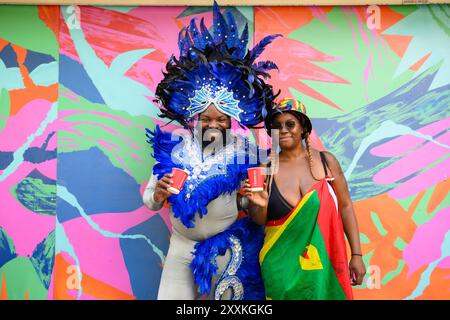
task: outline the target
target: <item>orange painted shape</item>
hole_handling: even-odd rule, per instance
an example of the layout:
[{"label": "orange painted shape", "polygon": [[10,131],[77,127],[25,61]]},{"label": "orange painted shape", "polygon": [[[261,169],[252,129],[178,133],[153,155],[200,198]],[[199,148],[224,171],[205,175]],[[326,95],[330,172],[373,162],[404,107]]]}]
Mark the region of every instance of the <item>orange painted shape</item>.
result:
[{"label": "orange painted shape", "polygon": [[0,51],[2,51],[4,47],[8,45],[9,43],[9,42],[5,40],[0,38]]},{"label": "orange painted shape", "polygon": [[297,7],[267,7],[261,6],[263,7],[255,7],[254,12],[255,30],[264,33],[269,30],[271,34],[277,34],[279,33],[285,35],[305,25],[315,18],[314,17],[311,11],[305,8]]},{"label": "orange painted shape", "polygon": [[9,91],[10,99],[10,116],[17,114],[21,109],[25,105],[30,102],[37,99],[44,99],[55,103],[58,99],[58,83],[48,86],[36,86],[33,82],[30,76],[27,68],[24,64],[26,57],[27,53],[27,49],[12,43],[12,47],[17,56],[17,61],[19,65],[19,69],[24,83],[25,88],[21,89],[11,90]]},{"label": "orange painted shape", "polygon": [[41,20],[49,27],[55,35],[56,39],[59,39],[60,14],[60,6],[52,5],[38,5],[38,15]]},{"label": "orange painted shape", "polygon": [[417,300],[450,300],[450,269],[436,268],[432,273],[430,279],[430,283],[425,289],[421,296],[418,297]]},{"label": "orange painted shape", "polygon": [[[287,6],[261,6],[254,8],[254,12],[255,30],[258,32],[274,34],[280,33],[286,36],[290,33],[306,25],[314,19],[313,10],[309,7]],[[316,10],[321,10],[325,14],[329,13],[334,7],[332,6],[325,6],[321,7],[317,7]]]},{"label": "orange painted shape", "polygon": [[388,6],[379,6],[380,10],[380,14],[381,18],[380,23],[380,33],[382,33],[389,28],[397,23],[404,18],[405,18],[405,16],[393,10]]},{"label": "orange painted shape", "polygon": [[[82,272],[82,278],[81,283],[84,293],[93,297],[104,300],[132,300],[136,298],[132,295],[128,294],[92,277],[87,274]],[[74,290],[68,288],[67,285],[68,277],[73,276],[73,275],[67,273],[68,268],[72,265],[60,254],[55,255],[54,280],[54,299],[61,300],[75,300],[68,292]]]},{"label": "orange painted shape", "polygon": [[25,105],[30,102],[37,99],[44,99],[52,102],[56,102],[58,98],[58,84],[56,84],[46,87],[36,86],[32,85],[31,87],[22,89],[14,90],[9,91],[10,97],[10,116],[17,114],[21,109]]},{"label": "orange painted shape", "polygon": [[0,296],[0,300],[7,300],[8,298],[6,284],[6,278],[5,273],[2,273],[1,290]]},{"label": "orange painted shape", "polygon": [[[360,245],[364,255],[372,252],[370,264],[378,266],[381,270],[382,274],[386,274],[397,269],[399,261],[403,259],[403,253],[395,245],[397,238],[403,239],[406,243],[410,242],[417,227],[412,219],[413,211],[411,207],[415,206],[414,202],[419,202],[416,198],[408,210],[403,209],[397,201],[391,198],[386,193],[381,195],[355,202],[354,206],[360,232],[366,235],[370,243]],[[373,212],[377,215],[386,233],[382,235],[377,228],[372,219]],[[372,292],[381,290],[371,290]]]},{"label": "orange painted shape", "polygon": [[426,61],[431,55],[431,52],[425,56],[409,68],[411,70],[416,71],[420,69],[420,68]]},{"label": "orange painted shape", "polygon": [[[355,299],[360,300],[401,300],[407,298],[414,290],[417,286],[420,280],[421,275],[427,269],[426,265],[408,276],[408,268],[405,266],[401,273],[390,281],[385,285],[381,285],[380,289],[373,288],[373,289],[365,288],[367,289],[353,289]],[[381,267],[382,277],[388,272]]]},{"label": "orange painted shape", "polygon": [[[395,35],[391,35],[383,34],[383,32],[400,21],[405,18],[405,16],[393,10],[388,6],[380,6],[381,23],[379,33],[381,37],[385,40],[391,49],[396,54],[400,57],[402,57],[406,51],[412,39],[412,36]],[[427,57],[424,57],[414,65],[409,68],[412,70],[416,70],[423,64]]]},{"label": "orange painted shape", "polygon": [[427,213],[431,213],[435,211],[435,210],[445,198],[448,194],[450,189],[450,179],[447,179],[437,184],[427,206]]}]

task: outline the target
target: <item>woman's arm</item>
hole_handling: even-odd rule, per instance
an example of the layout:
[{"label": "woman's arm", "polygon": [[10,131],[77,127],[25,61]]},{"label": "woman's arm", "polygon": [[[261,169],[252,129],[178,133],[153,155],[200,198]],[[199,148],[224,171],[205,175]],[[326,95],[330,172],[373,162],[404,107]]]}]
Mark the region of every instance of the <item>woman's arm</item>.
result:
[{"label": "woman's arm", "polygon": [[[267,205],[262,207],[251,202],[250,198],[250,204],[248,210],[250,216],[255,223],[259,225],[265,225],[265,224],[267,220]],[[258,195],[257,194],[256,197],[263,197],[264,199],[264,196]],[[266,190],[261,192],[257,192],[259,193],[263,193],[264,192],[267,194]],[[255,196],[254,194],[253,197],[255,197]]]},{"label": "woman's arm", "polygon": [[266,221],[266,217],[267,213],[263,210],[266,209],[254,204],[250,199],[251,197],[254,202],[256,197],[260,197],[250,191],[245,187],[250,188],[247,179],[244,185],[244,194],[237,193],[237,207],[239,211],[244,211],[256,224],[260,225],[264,225]]},{"label": "woman's arm", "polygon": [[361,249],[358,224],[354,210],[353,204],[350,195],[347,182],[341,167],[337,159],[329,152],[323,152],[327,161],[330,170],[334,179],[333,184],[336,190],[339,207],[341,213],[344,230],[350,246],[352,255],[350,263],[350,271],[354,273],[357,279],[353,279],[353,284],[361,284],[366,271],[362,258],[362,253]]}]

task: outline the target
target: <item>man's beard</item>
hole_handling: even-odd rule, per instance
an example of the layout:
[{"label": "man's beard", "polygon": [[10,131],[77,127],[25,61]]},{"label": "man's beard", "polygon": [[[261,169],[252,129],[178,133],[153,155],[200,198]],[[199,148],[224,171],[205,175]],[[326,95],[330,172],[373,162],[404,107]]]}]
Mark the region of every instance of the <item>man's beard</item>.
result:
[{"label": "man's beard", "polygon": [[205,150],[207,148],[212,151],[217,150],[224,148],[228,141],[229,137],[229,129],[218,129],[202,128],[201,131],[201,135],[202,150]]}]

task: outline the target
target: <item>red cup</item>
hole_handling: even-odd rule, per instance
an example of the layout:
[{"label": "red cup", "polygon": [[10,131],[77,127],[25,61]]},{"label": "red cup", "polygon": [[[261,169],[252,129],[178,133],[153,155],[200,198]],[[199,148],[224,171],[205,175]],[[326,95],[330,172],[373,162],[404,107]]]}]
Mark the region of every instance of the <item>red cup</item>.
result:
[{"label": "red cup", "polygon": [[173,182],[167,190],[173,194],[179,194],[189,174],[189,172],[188,171],[176,168],[172,168],[172,175],[173,175],[171,179]]},{"label": "red cup", "polygon": [[261,167],[254,167],[248,169],[248,178],[250,186],[250,190],[253,192],[257,192],[262,191],[264,190],[265,168]]}]

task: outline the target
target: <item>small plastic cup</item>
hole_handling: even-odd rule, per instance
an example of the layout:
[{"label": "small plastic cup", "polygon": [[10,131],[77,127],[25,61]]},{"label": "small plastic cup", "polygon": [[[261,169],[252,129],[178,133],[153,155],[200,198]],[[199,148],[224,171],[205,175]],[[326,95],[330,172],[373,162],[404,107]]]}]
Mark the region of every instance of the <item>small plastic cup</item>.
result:
[{"label": "small plastic cup", "polygon": [[261,167],[252,167],[254,168],[250,168],[247,170],[248,174],[248,178],[250,186],[250,190],[253,192],[259,192],[264,190],[265,168]]},{"label": "small plastic cup", "polygon": [[177,168],[173,168],[172,171],[172,176],[171,180],[173,180],[173,182],[167,190],[171,193],[174,194],[179,194],[182,189],[185,182],[189,174],[189,172],[188,171]]}]

